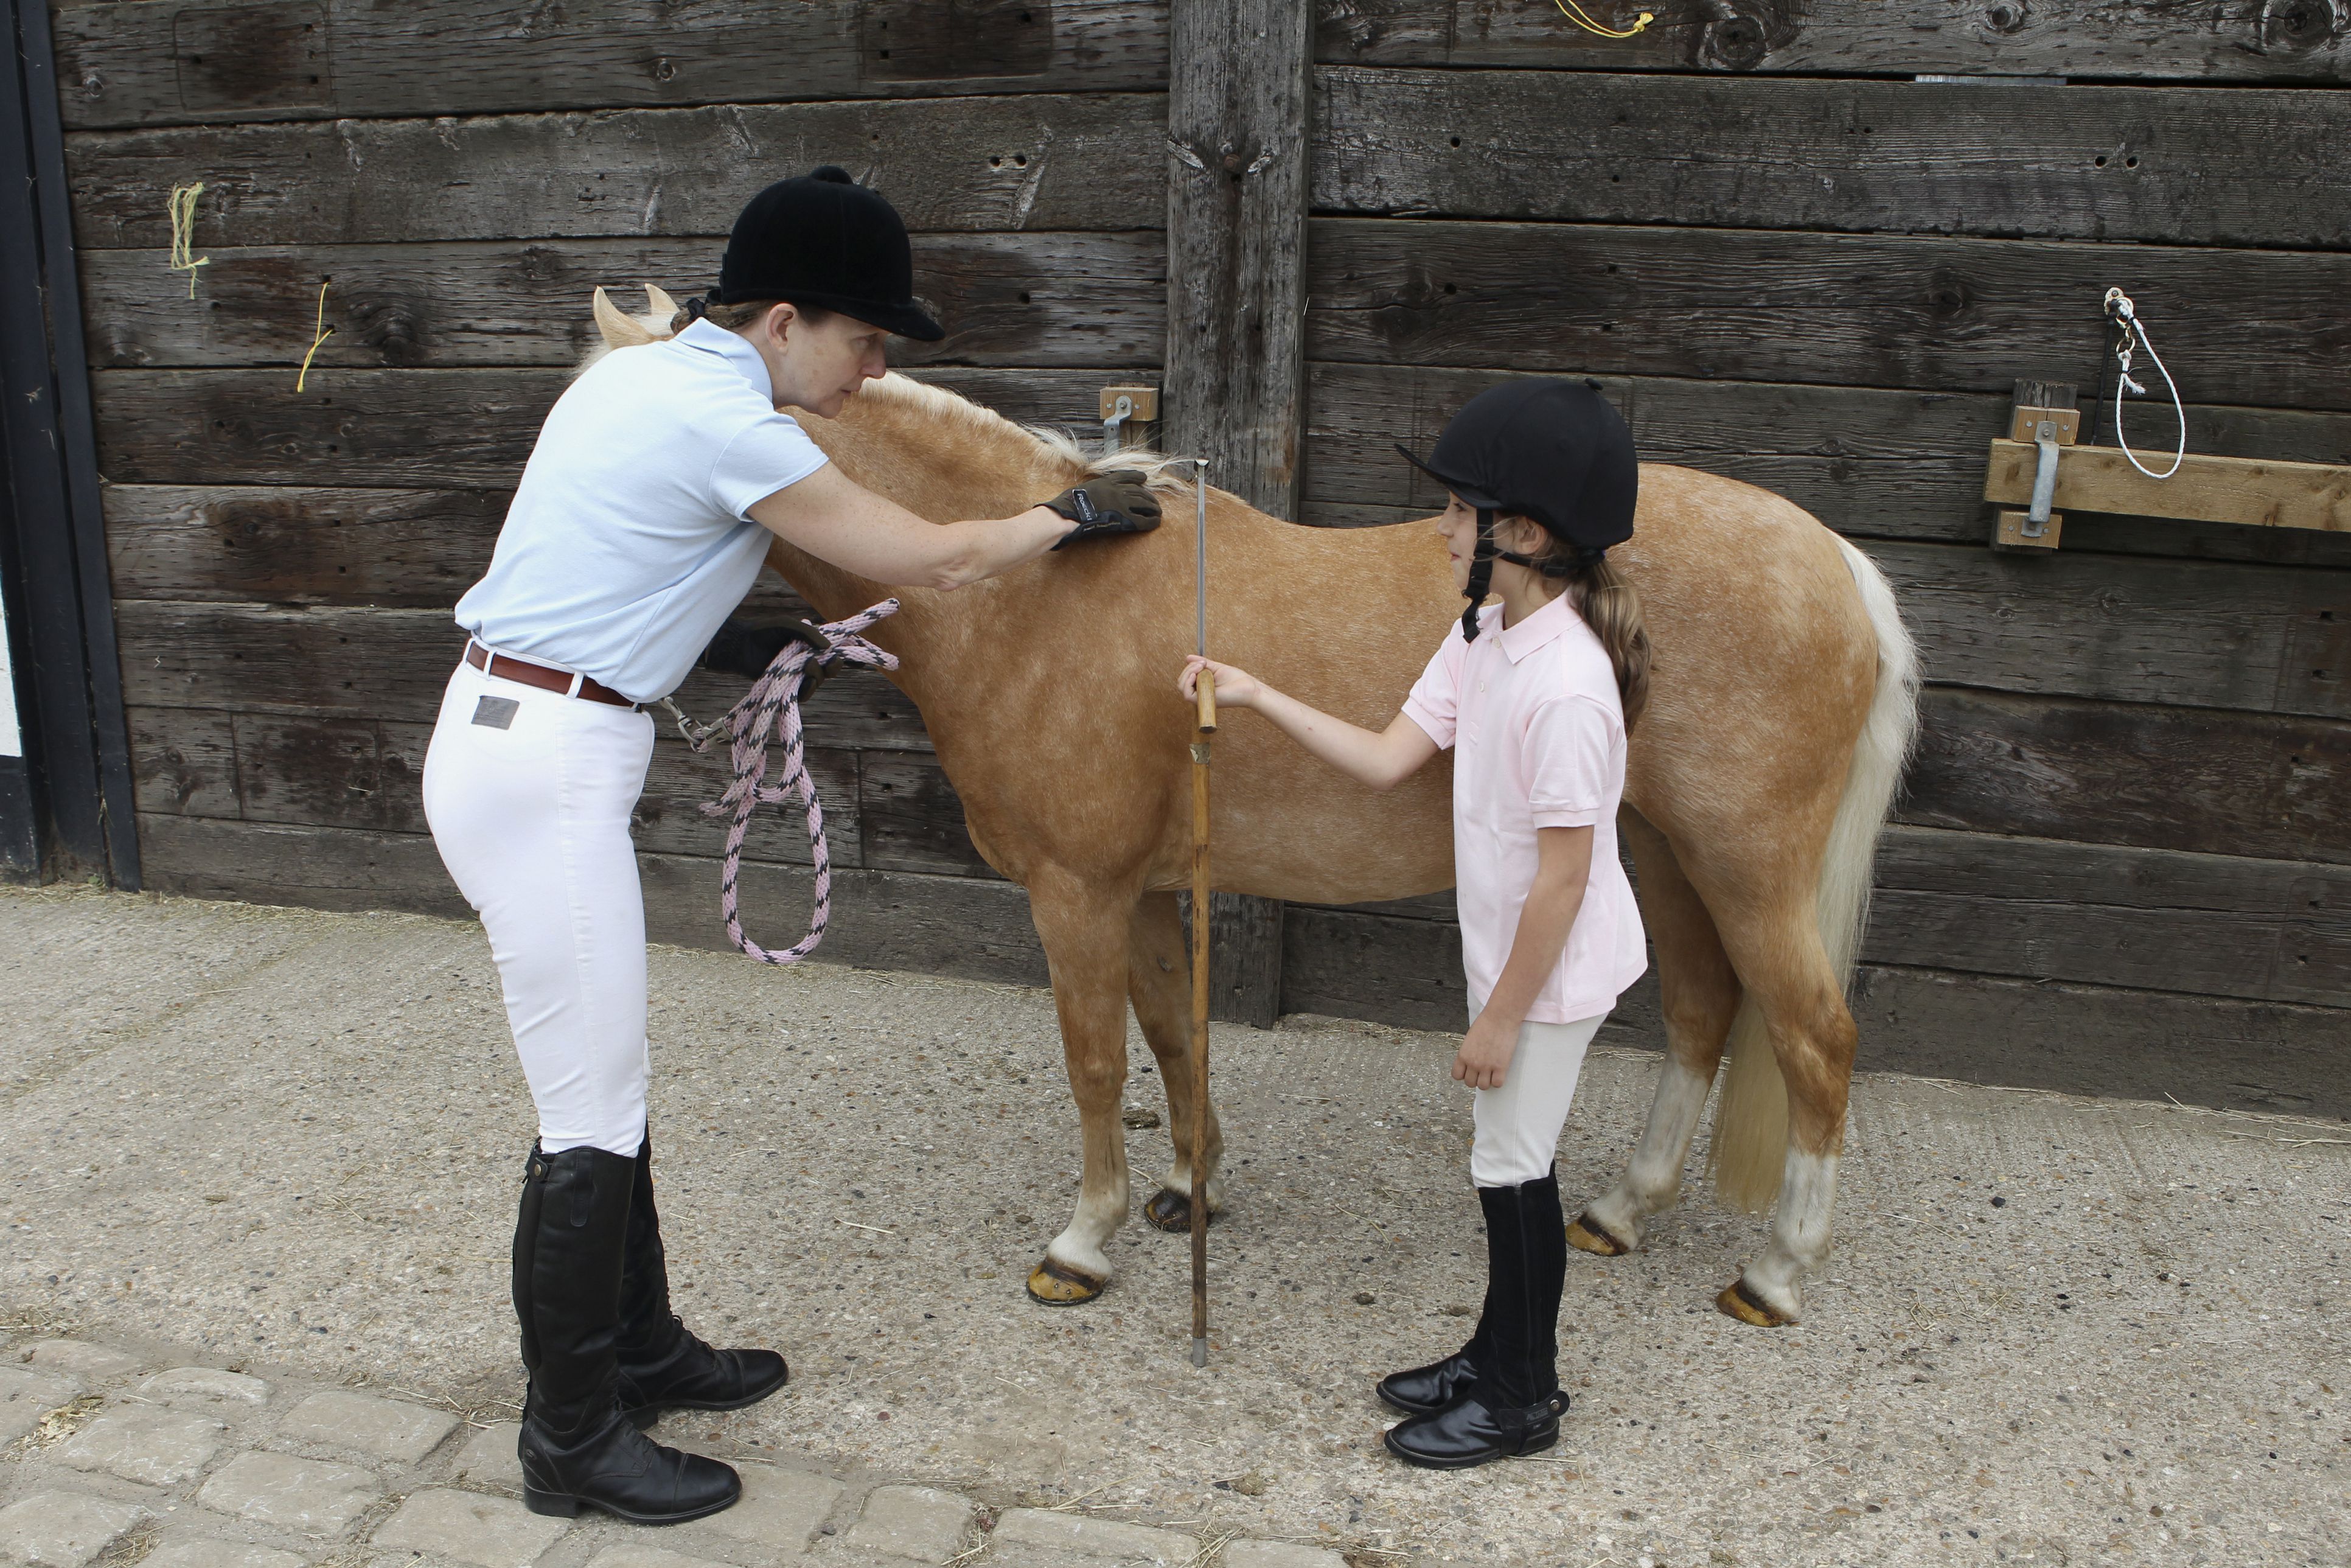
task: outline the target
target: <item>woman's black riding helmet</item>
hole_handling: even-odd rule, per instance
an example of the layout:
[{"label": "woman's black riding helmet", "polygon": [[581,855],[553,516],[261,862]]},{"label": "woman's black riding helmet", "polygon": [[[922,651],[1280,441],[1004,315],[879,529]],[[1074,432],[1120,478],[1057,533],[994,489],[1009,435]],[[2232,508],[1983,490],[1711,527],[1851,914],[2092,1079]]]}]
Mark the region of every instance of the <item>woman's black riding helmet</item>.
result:
[{"label": "woman's black riding helmet", "polygon": [[782,298],[797,305],[837,311],[870,325],[915,340],[936,342],[946,334],[914,298],[911,252],[905,226],[888,201],[837,166],[822,165],[807,175],[775,182],[752,198],[736,221],[723,258],[719,281],[708,302],[730,304]]},{"label": "woman's black riding helmet", "polygon": [[[1478,511],[1478,545],[1465,591],[1469,601],[1462,621],[1464,637],[1474,641],[1479,632],[1477,612],[1489,591],[1492,560],[1498,558],[1554,576],[1563,576],[1599,559],[1608,548],[1631,537],[1637,494],[1637,464],[1628,426],[1594,382],[1533,378],[1506,382],[1473,397],[1451,420],[1426,462],[1399,444],[1398,452]],[[1498,548],[1492,537],[1498,514],[1524,514],[1573,550],[1570,558],[1539,560]]]}]

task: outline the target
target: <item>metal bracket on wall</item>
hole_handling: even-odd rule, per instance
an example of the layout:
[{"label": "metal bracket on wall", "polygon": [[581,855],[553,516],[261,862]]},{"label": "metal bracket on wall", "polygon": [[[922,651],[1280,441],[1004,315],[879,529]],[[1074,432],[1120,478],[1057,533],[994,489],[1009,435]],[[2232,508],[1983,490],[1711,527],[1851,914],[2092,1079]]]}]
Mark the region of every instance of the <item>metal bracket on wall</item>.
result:
[{"label": "metal bracket on wall", "polygon": [[[2061,538],[2063,517],[2052,510],[2058,474],[2060,447],[2073,447],[2079,434],[2078,388],[2073,383],[2018,382],[2009,438],[2011,443],[2030,443],[2033,453],[2033,476],[2026,511],[2001,510],[1998,513],[1991,542],[1995,550],[2055,550]],[[2003,499],[2006,496],[1995,496],[1988,483],[1986,499]]]},{"label": "metal bracket on wall", "polygon": [[1104,387],[1100,394],[1100,410],[1103,424],[1103,455],[1108,456],[1143,443],[1134,437],[1134,425],[1155,423],[1159,416],[1159,388],[1151,385],[1127,384]]}]

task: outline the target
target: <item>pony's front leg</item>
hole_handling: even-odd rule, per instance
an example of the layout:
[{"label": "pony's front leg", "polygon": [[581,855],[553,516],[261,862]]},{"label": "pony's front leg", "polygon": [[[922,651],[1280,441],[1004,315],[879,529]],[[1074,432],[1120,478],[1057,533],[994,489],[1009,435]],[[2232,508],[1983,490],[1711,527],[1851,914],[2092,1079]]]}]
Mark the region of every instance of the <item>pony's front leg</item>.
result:
[{"label": "pony's front leg", "polygon": [[1131,1192],[1121,1115],[1125,1071],[1125,1017],[1132,890],[1105,889],[1058,871],[1040,874],[1029,886],[1033,919],[1047,956],[1071,1088],[1081,1121],[1083,1160],[1081,1187],[1072,1218],[1028,1281],[1029,1294],[1040,1303],[1064,1305],[1092,1301],[1106,1288],[1113,1273],[1103,1246],[1126,1217]]},{"label": "pony's front leg", "polygon": [[1146,894],[1134,914],[1129,965],[1129,993],[1144,1037],[1159,1065],[1169,1107],[1174,1161],[1162,1186],[1144,1206],[1145,1218],[1162,1231],[1189,1233],[1192,1183],[1190,1162],[1195,1114],[1206,1114],[1204,1161],[1207,1172],[1206,1189],[1211,1217],[1223,1207],[1221,1128],[1212,1104],[1196,1105],[1194,1090],[1190,1027],[1190,961],[1176,894]]}]

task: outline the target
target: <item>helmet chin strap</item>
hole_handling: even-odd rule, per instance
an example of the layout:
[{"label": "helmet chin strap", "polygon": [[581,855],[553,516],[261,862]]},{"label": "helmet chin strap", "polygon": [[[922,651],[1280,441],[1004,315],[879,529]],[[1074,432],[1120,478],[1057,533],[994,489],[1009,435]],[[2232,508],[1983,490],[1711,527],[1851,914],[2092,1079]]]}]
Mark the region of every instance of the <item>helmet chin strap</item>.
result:
[{"label": "helmet chin strap", "polygon": [[1489,592],[1493,560],[1499,552],[1493,539],[1496,514],[1492,508],[1481,507],[1477,510],[1477,542],[1464,592],[1468,601],[1460,621],[1465,642],[1474,642],[1480,632],[1478,612]]},{"label": "helmet chin strap", "polygon": [[1468,601],[1461,621],[1465,641],[1475,641],[1479,634],[1478,612],[1489,592],[1493,560],[1501,559],[1551,578],[1567,578],[1603,557],[1605,549],[1579,546],[1571,558],[1552,555],[1539,559],[1498,547],[1493,538],[1497,513],[1491,508],[1478,508],[1478,541],[1465,592]]}]

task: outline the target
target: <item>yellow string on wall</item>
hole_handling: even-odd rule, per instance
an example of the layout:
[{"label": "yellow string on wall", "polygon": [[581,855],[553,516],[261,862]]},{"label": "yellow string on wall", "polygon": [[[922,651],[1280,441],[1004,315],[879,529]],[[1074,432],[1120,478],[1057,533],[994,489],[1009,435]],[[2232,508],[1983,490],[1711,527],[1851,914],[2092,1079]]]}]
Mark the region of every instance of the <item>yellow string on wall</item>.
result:
[{"label": "yellow string on wall", "polygon": [[1586,14],[1577,0],[1554,0],[1561,13],[1583,30],[1599,37],[1618,39],[1629,38],[1642,32],[1655,18],[1654,14],[1643,11],[1629,29],[1617,30],[1603,26]]},{"label": "yellow string on wall", "polygon": [[324,329],[323,324],[324,303],[329,285],[328,281],[322,280],[318,300],[317,320],[314,324],[314,339],[298,373],[297,393],[303,392],[308,371],[319,346],[333,334],[333,329]]},{"label": "yellow string on wall", "polygon": [[189,298],[194,298],[197,268],[209,264],[209,258],[192,257],[193,215],[196,201],[205,187],[202,181],[187,185],[175,185],[170,193],[168,209],[171,224],[171,252],[168,269],[189,273]]}]

